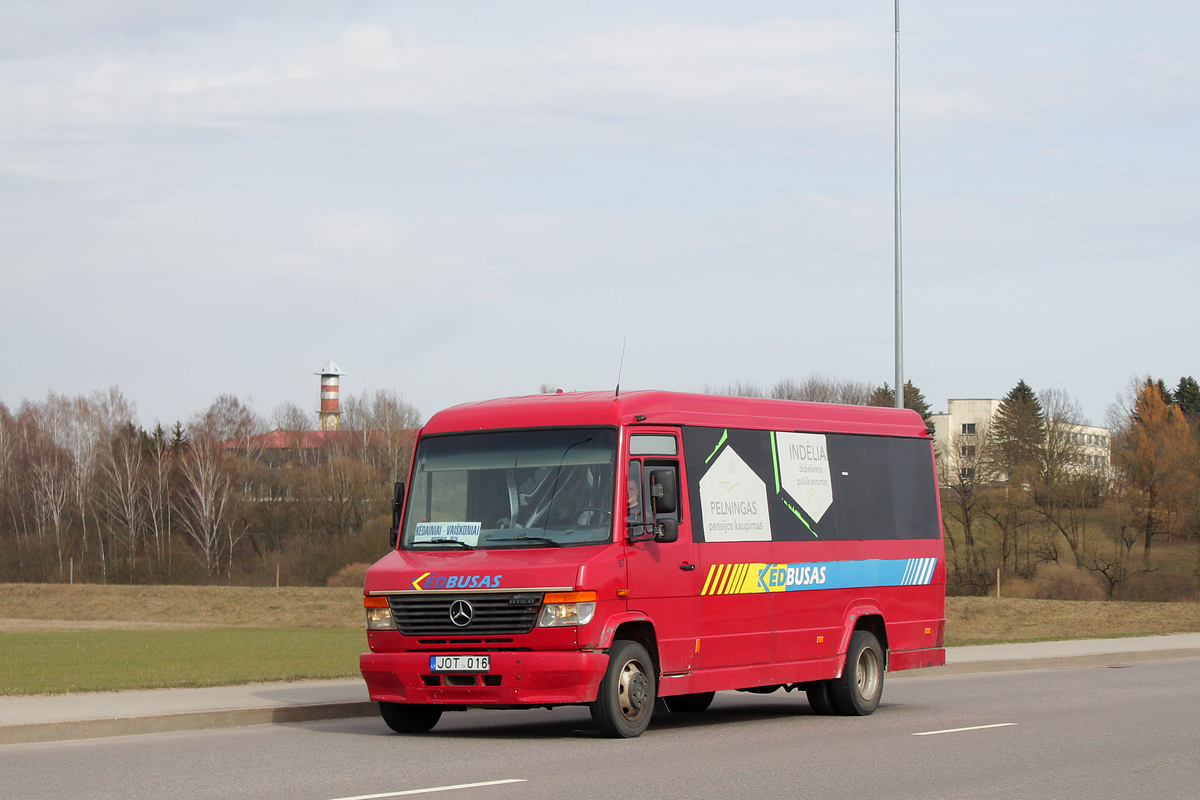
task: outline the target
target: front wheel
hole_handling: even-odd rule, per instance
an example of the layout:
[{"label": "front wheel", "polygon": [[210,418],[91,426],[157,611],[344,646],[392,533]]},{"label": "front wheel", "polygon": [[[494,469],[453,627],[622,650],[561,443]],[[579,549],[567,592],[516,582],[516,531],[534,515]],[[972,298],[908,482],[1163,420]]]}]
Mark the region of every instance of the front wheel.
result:
[{"label": "front wheel", "polygon": [[596,699],[590,706],[591,715],[602,735],[611,738],[636,738],[647,728],[655,705],[656,685],[653,664],[645,648],[637,642],[626,640],[614,641],[609,653],[609,663],[600,685]]},{"label": "front wheel", "polygon": [[405,704],[386,702],[379,702],[381,716],[386,724],[394,731],[398,733],[424,733],[429,731],[436,725],[442,713],[442,709],[436,706]]},{"label": "front wheel", "polygon": [[880,702],[884,678],[882,650],[875,636],[868,631],[856,630],[852,635],[842,676],[832,681],[832,692],[834,701],[839,713],[846,716],[867,716],[874,712]]}]

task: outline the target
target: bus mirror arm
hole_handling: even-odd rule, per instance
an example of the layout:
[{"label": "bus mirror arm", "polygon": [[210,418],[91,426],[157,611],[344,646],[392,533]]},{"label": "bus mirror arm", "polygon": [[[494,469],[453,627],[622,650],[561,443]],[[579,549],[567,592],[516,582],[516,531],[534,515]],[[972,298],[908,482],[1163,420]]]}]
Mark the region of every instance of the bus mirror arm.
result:
[{"label": "bus mirror arm", "polygon": [[647,541],[656,539],[656,534],[657,526],[640,522],[628,524],[627,537],[627,541],[631,544],[643,541]]},{"label": "bus mirror arm", "polygon": [[401,480],[394,483],[394,490],[392,508],[393,514],[391,527],[389,533],[389,543],[390,547],[395,548],[398,542],[399,530],[403,507],[403,503],[405,491],[405,484]]}]

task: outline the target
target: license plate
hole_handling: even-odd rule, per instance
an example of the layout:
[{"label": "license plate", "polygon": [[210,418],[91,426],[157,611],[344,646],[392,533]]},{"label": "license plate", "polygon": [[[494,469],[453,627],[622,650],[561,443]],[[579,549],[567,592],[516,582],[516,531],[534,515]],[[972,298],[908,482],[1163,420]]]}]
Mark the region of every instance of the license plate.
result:
[{"label": "license plate", "polygon": [[460,672],[483,673],[488,672],[490,668],[490,657],[486,655],[439,655],[430,657],[430,668],[432,672]]}]

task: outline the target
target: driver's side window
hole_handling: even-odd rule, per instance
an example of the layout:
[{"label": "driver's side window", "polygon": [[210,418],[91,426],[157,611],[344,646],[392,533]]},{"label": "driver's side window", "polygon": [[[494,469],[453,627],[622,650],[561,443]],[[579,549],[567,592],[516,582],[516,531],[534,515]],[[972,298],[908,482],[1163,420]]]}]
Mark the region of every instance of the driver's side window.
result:
[{"label": "driver's side window", "polygon": [[643,516],[642,481],[642,465],[640,460],[630,459],[629,464],[627,486],[627,525],[642,524]]}]

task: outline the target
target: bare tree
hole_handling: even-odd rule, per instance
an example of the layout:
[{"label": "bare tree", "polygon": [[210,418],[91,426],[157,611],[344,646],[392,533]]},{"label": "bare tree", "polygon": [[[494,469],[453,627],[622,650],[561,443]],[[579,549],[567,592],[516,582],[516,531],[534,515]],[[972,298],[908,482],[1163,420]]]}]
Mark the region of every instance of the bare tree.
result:
[{"label": "bare tree", "polygon": [[372,398],[370,421],[373,434],[372,445],[379,455],[380,465],[391,482],[398,480],[406,474],[410,463],[416,434],[421,424],[421,418],[417,409],[406,401],[403,396],[391,390],[378,390]]},{"label": "bare tree", "polygon": [[169,579],[172,566],[172,539],[174,515],[174,506],[172,502],[173,480],[173,457],[166,431],[159,424],[147,439],[147,463],[145,489],[147,522],[154,551],[155,562],[160,575]]},{"label": "bare tree", "polygon": [[873,389],[870,384],[851,380],[839,380],[829,379],[818,373],[814,373],[798,382],[790,378],[783,379],[776,383],[771,391],[770,396],[776,399],[856,405],[865,405],[869,402]]},{"label": "bare tree", "polygon": [[38,535],[39,545],[43,545],[48,534],[53,538],[57,560],[57,575],[61,581],[64,573],[64,538],[66,531],[65,515],[72,484],[72,467],[70,456],[58,443],[63,437],[62,432],[64,425],[62,404],[50,403],[40,406],[26,403],[22,406],[20,417],[24,463],[21,467],[27,471],[30,480],[35,526]]},{"label": "bare tree", "polygon": [[397,480],[406,472],[410,461],[415,435],[421,424],[419,411],[394,390],[378,390],[373,393],[363,392],[360,396],[348,398],[343,411],[343,430],[354,431],[354,451],[343,448],[336,448],[337,455],[343,457],[363,453],[372,464],[386,474],[386,479]]},{"label": "bare tree", "polygon": [[1079,404],[1059,389],[1040,392],[1038,398],[1043,414],[1044,443],[1038,450],[1037,474],[1032,483],[1032,499],[1042,517],[1066,542],[1077,566],[1086,567],[1089,529],[1089,510],[1099,506],[1102,487],[1097,475],[1083,468],[1082,448],[1079,442],[1079,430],[1085,423]]},{"label": "bare tree", "polygon": [[271,418],[271,425],[276,430],[294,432],[310,431],[315,429],[315,420],[313,414],[304,410],[294,403],[286,402],[274,408]]},{"label": "bare tree", "polygon": [[227,527],[231,521],[231,506],[233,498],[233,473],[226,461],[226,453],[205,434],[195,434],[190,445],[180,461],[180,473],[184,482],[181,498],[183,527],[197,547],[197,558],[211,577],[220,568],[220,553]]},{"label": "bare tree", "polygon": [[1103,520],[1103,528],[1108,535],[1107,540],[1095,543],[1088,553],[1085,566],[1103,581],[1107,599],[1114,600],[1116,593],[1134,577],[1154,571],[1146,565],[1139,566],[1134,563],[1132,550],[1139,538],[1141,532],[1138,526],[1137,501],[1138,490],[1126,483],[1122,474],[1111,491],[1116,501],[1109,504]]},{"label": "bare tree", "polygon": [[127,550],[129,578],[133,583],[137,553],[142,542],[145,515],[148,510],[144,453],[139,438],[139,431],[132,423],[128,423],[111,437],[102,462],[103,471],[107,479],[104,484],[103,498],[105,508],[112,522],[115,538],[123,539]]},{"label": "bare tree", "polygon": [[24,556],[22,544],[22,528],[18,520],[18,509],[21,505],[21,494],[17,489],[16,447],[17,423],[7,407],[0,401],[0,534],[11,534],[17,565],[17,576],[23,578],[24,568]]},{"label": "bare tree", "polygon": [[[121,426],[132,425],[134,418],[133,404],[126,400],[117,387],[113,386],[106,392],[95,392],[89,397],[59,398],[52,395],[49,401],[62,404],[66,422],[60,443],[70,454],[72,459],[72,487],[80,524],[79,539],[81,556],[87,559],[87,519],[90,511],[95,518],[96,482],[102,468],[100,464],[105,444]],[[102,583],[108,581],[108,552],[105,548],[101,529],[96,525],[96,536],[100,558]]]},{"label": "bare tree", "polygon": [[265,423],[256,415],[249,401],[244,403],[234,395],[224,394],[217,397],[206,410],[192,419],[188,426],[191,435],[203,435],[215,442],[241,440],[265,432]]},{"label": "bare tree", "polygon": [[941,496],[944,515],[955,522],[962,534],[962,550],[960,554],[957,538],[947,531],[947,538],[953,557],[954,578],[958,584],[980,594],[986,593],[991,585],[995,562],[989,559],[988,547],[979,539],[980,525],[990,519],[988,504],[988,490],[998,478],[992,451],[992,441],[986,426],[982,426],[974,435],[953,435],[937,454],[942,485]]},{"label": "bare tree", "polygon": [[339,538],[360,530],[369,512],[371,501],[380,494],[376,473],[366,464],[359,460],[345,457],[327,459],[321,467],[321,492],[325,500],[323,506],[325,531]]},{"label": "bare tree", "polygon": [[757,384],[750,382],[744,382],[739,380],[727,384],[723,386],[714,388],[706,385],[703,393],[717,395],[748,397],[765,397],[767,396],[763,389]]}]

